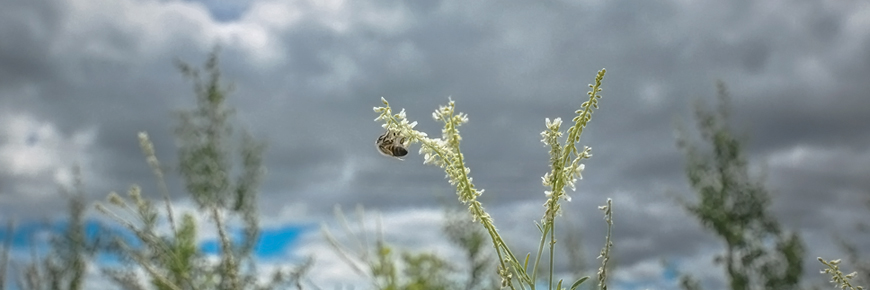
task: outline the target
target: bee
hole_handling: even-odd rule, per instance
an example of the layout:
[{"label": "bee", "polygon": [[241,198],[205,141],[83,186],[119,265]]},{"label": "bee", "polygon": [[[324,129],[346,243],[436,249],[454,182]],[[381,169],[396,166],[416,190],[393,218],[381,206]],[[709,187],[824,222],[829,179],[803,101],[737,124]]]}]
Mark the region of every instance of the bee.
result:
[{"label": "bee", "polygon": [[400,159],[408,154],[408,151],[405,144],[406,138],[400,135],[397,131],[388,130],[377,138],[376,146],[380,153],[386,156],[394,157]]}]

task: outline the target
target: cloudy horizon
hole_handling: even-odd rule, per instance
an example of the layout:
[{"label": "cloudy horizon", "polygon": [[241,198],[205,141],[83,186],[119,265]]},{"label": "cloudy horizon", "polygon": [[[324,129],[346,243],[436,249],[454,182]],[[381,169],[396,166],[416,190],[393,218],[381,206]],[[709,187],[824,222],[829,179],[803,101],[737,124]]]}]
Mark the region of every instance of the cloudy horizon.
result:
[{"label": "cloudy horizon", "polygon": [[[192,84],[175,67],[176,59],[199,67],[217,44],[223,79],[235,87],[227,102],[235,109],[235,124],[268,144],[264,159],[268,173],[261,187],[260,206],[263,226],[274,243],[262,257],[269,266],[317,255],[311,280],[323,289],[365,283],[329,251],[319,230],[321,223],[335,230],[334,206],[350,212],[357,204],[380,214],[387,242],[411,250],[434,249],[445,256],[455,255],[440,231],[444,207],[457,206],[454,191],[439,168],[423,164],[415,146],[404,162],[379,155],[373,144],[382,129],[373,110],[383,97],[431,136],[440,136],[440,125],[431,119],[432,112],[452,99],[471,120],[461,128],[464,153],[476,185],[486,190],[481,199],[515,252],[535,252],[538,240],[533,222],[543,215],[544,190],[539,179],[547,170],[547,149],[540,141],[545,118],[569,120],[582,103],[598,69],[607,68],[600,105],[579,143],[593,149],[572,201],[563,205],[565,223],[580,233],[587,266],[596,267],[605,227],[598,206],[612,197],[615,211],[614,289],[677,289],[676,273],[690,273],[712,287],[721,287],[725,271],[712,260],[723,249],[721,242],[678,206],[677,197],[692,198],[683,169],[685,158],[675,145],[675,124],[681,122],[693,129],[692,106],[696,99],[715,106],[716,81],[723,81],[731,95],[732,128],[743,137],[748,161],[773,195],[771,210],[786,229],[800,231],[806,245],[803,280],[810,285],[825,285],[816,257],[844,258],[836,237],[848,237],[866,256],[870,251],[870,237],[854,229],[869,218],[870,187],[870,4],[864,1],[594,1],[463,1],[125,0],[0,0],[0,181],[0,223],[13,220],[26,228],[44,222],[63,224],[66,205],[57,190],[72,183],[72,165],[80,165],[89,202],[102,201],[110,191],[124,192],[133,184],[141,185],[146,197],[158,197],[154,179],[139,148],[137,134],[147,131],[162,162],[173,167],[176,154],[173,112],[194,107]],[[176,175],[167,179],[179,209],[194,210]],[[21,258],[30,255],[23,240],[15,249]],[[91,220],[103,219],[92,211]],[[203,242],[214,236],[206,231]]]}]

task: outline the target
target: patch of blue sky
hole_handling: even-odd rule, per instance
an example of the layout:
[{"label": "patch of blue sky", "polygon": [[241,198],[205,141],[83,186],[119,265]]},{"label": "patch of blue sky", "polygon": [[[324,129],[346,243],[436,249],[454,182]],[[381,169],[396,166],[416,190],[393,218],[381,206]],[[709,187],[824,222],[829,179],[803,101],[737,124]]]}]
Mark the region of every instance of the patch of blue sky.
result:
[{"label": "patch of blue sky", "polygon": [[[59,238],[68,231],[70,224],[68,220],[49,222],[43,221],[29,221],[18,224],[11,230],[5,227],[0,228],[0,241],[4,241],[11,237],[11,255],[28,261],[33,253],[38,257],[43,257],[51,251],[51,240]],[[92,245],[98,242],[105,246],[111,239],[120,238],[133,248],[141,247],[141,243],[133,233],[123,228],[106,226],[95,220],[87,220],[84,224],[84,230],[87,244]],[[96,263],[103,266],[121,265],[121,260],[116,254],[99,251],[95,258]]]},{"label": "patch of blue sky", "polygon": [[[11,236],[11,246],[14,248],[35,246],[39,249],[47,245],[46,243],[50,241],[49,239],[57,234],[65,233],[69,227],[69,221],[65,221],[48,222],[30,221],[17,224],[11,230],[6,227],[0,228],[0,241],[4,241]],[[84,229],[86,238],[90,242],[94,241],[106,228],[98,222],[94,220],[89,220],[84,223]]]},{"label": "patch of blue sky", "polygon": [[[274,258],[281,258],[302,234],[312,229],[312,226],[298,225],[290,225],[279,228],[265,229],[261,231],[259,239],[255,246],[254,253],[257,258],[265,259]],[[201,251],[206,254],[218,254],[220,250],[220,246],[217,240],[209,240],[201,243],[200,246]],[[242,230],[238,230],[233,232],[233,239],[238,242],[242,240],[243,234]]]},{"label": "patch of blue sky", "polygon": [[[7,227],[0,227],[0,242],[10,238],[12,251],[28,252],[33,251],[40,255],[48,253],[51,238],[60,236],[69,229],[69,220],[52,222],[26,222],[16,225],[11,233]],[[309,225],[287,225],[287,226],[262,230],[254,251],[255,256],[260,259],[283,258],[290,248],[299,238],[302,234],[316,227]],[[104,243],[110,239],[119,238],[134,250],[143,244],[136,238],[134,233],[124,228],[108,226],[93,220],[87,220],[84,225],[86,236],[89,243],[93,243],[99,238]],[[214,240],[207,240],[200,243],[200,249],[205,254],[218,254],[220,250],[218,242]],[[121,262],[116,255],[109,253],[99,253],[96,258],[98,264],[105,265],[112,265]],[[232,231],[233,241],[241,242],[244,232],[240,229]]]},{"label": "patch of blue sky", "polygon": [[678,270],[678,266],[677,262],[669,261],[664,263],[664,268],[662,274],[662,278],[667,281],[674,282],[676,282],[679,278],[680,274]]},{"label": "patch of blue sky", "polygon": [[313,229],[315,227],[309,226],[302,226],[294,225],[281,228],[261,231],[261,236],[256,249],[256,255],[259,257],[266,258],[276,256],[280,256],[287,251],[287,248],[291,246],[294,242],[298,240],[299,236],[303,233]]},{"label": "patch of blue sky", "polygon": [[[638,290],[651,289],[661,289],[662,285],[673,285],[674,289],[676,289],[678,284],[679,273],[677,264],[673,262],[666,262],[660,276],[657,278],[642,279],[638,280],[627,281],[616,279],[611,279],[608,283],[612,289]],[[594,280],[591,277],[590,280]],[[596,281],[592,283],[598,283]]]}]

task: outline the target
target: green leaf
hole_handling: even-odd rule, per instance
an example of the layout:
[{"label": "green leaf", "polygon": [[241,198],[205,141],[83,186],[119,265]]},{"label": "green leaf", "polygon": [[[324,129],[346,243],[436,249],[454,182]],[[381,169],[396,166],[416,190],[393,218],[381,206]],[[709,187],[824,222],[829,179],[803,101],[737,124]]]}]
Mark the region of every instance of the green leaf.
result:
[{"label": "green leaf", "polygon": [[587,276],[581,278],[572,284],[570,290],[574,290],[578,287],[584,282],[589,279],[589,276]]},{"label": "green leaf", "polygon": [[524,270],[527,270],[528,268],[528,263],[530,255],[530,253],[527,253],[523,267]]}]

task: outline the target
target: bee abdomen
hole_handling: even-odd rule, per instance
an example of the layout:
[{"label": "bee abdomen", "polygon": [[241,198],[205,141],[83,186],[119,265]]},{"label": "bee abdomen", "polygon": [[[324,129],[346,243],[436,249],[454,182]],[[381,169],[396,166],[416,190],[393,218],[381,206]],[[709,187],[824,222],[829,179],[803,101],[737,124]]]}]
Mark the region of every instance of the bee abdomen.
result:
[{"label": "bee abdomen", "polygon": [[391,152],[393,156],[400,157],[404,156],[408,154],[408,151],[404,148],[396,146],[391,148]]}]

